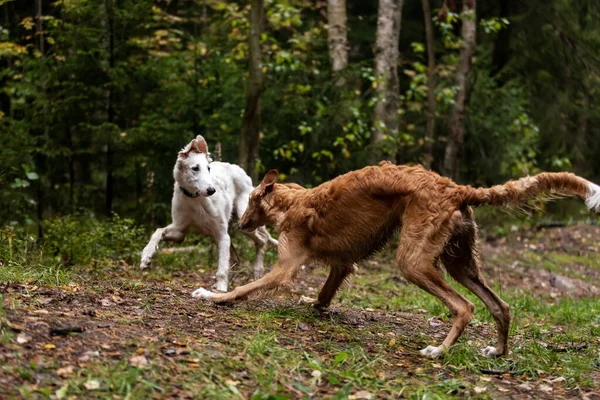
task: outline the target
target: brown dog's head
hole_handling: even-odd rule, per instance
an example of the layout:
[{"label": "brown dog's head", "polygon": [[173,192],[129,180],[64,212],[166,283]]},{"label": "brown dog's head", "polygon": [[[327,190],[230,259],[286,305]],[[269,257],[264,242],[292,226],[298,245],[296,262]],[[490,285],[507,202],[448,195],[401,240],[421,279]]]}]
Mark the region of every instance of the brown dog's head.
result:
[{"label": "brown dog's head", "polygon": [[240,219],[239,224],[239,228],[247,232],[251,232],[264,225],[267,221],[267,215],[264,206],[263,199],[271,193],[278,178],[278,170],[270,170],[264,177],[262,181],[250,194],[248,207]]}]

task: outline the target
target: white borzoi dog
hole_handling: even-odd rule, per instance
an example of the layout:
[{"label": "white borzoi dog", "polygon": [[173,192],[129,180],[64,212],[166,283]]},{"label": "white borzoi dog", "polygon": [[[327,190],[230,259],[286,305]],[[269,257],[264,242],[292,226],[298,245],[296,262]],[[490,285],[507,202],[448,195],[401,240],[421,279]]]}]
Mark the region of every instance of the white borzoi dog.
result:
[{"label": "white borzoi dog", "polygon": [[[234,253],[228,231],[229,224],[234,214],[239,217],[244,214],[249,202],[249,195],[253,188],[251,180],[244,170],[237,165],[221,162],[211,162],[207,144],[202,136],[196,136],[178,155],[174,170],[175,181],[172,202],[172,223],[166,227],[157,229],[142,252],[140,268],[148,267],[162,240],[180,243],[184,240],[187,229],[193,227],[203,234],[211,237],[218,247],[218,267],[214,289],[221,291],[228,291],[230,260],[230,250]],[[255,280],[264,275],[264,258],[267,244],[278,245],[277,240],[273,239],[264,227],[248,235],[254,241],[256,248],[256,258],[253,265]]]}]

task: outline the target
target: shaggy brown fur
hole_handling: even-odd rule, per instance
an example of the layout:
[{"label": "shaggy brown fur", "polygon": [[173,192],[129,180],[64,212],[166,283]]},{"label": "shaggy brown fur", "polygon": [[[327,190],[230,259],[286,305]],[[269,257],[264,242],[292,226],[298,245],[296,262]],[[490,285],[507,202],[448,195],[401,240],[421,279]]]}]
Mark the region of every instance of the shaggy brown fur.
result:
[{"label": "shaggy brown fur", "polygon": [[303,263],[313,259],[331,267],[330,274],[318,296],[316,308],[327,308],[341,284],[354,271],[354,263],[367,258],[384,246],[395,230],[401,230],[396,259],[399,267],[406,279],[443,301],[454,316],[452,328],[441,346],[424,348],[423,355],[439,356],[454,344],[474,314],[474,305],[447,284],[438,266],[442,263],[449,274],[481,299],[495,319],[498,330],[497,346],[484,349],[485,355],[501,355],[506,353],[510,317],[508,305],[490,289],[480,271],[480,262],[477,250],[477,229],[470,205],[520,205],[542,194],[575,195],[585,199],[595,194],[593,184],[571,173],[544,173],[489,188],[476,188],[458,185],[449,179],[419,167],[397,166],[383,161],[379,166],[372,166],[340,176],[313,189],[305,189],[295,184],[277,184],[277,171],[270,171],[250,195],[250,203],[240,222],[241,228],[250,231],[266,223],[274,223],[279,231],[279,259],[272,271],[261,279],[221,295],[205,291],[202,297],[217,302],[232,302],[263,295],[270,291],[289,286]]}]

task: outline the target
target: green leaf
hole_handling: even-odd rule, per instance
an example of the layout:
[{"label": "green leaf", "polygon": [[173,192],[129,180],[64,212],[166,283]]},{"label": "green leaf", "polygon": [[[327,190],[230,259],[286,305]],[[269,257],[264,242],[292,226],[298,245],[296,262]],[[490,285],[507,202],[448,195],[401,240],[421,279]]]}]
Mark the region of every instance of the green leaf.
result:
[{"label": "green leaf", "polygon": [[38,180],[39,178],[38,174],[34,172],[27,172],[26,174],[29,180]]},{"label": "green leaf", "polygon": [[336,366],[343,362],[347,359],[348,355],[348,353],[344,352],[340,352],[339,355],[338,353],[334,359],[334,366]]}]

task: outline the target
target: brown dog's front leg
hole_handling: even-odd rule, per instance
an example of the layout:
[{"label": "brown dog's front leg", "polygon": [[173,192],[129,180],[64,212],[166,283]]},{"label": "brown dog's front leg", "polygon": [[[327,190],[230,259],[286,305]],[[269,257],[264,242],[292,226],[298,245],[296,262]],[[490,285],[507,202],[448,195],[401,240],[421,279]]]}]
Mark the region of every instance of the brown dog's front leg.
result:
[{"label": "brown dog's front leg", "polygon": [[250,296],[260,298],[269,292],[273,292],[279,288],[289,286],[297,274],[301,265],[307,260],[306,252],[293,246],[287,246],[288,249],[292,247],[292,251],[280,249],[279,260],[271,272],[259,279],[248,284],[238,287],[231,292],[219,294],[200,288],[193,292],[191,296],[219,303],[247,300]]}]

